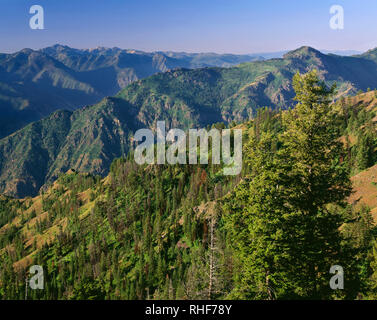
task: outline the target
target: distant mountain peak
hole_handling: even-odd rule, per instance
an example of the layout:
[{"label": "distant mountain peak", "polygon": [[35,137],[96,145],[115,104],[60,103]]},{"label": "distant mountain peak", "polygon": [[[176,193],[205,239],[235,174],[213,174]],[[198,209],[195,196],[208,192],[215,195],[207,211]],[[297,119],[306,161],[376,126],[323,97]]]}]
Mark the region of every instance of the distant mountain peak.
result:
[{"label": "distant mountain peak", "polygon": [[377,47],[376,47],[372,49],[371,49],[360,55],[359,56],[366,58],[372,58],[377,56]]},{"label": "distant mountain peak", "polygon": [[17,53],[20,53],[29,54],[34,52],[34,50],[30,48],[25,48],[21,50]]},{"label": "distant mountain peak", "polygon": [[53,45],[52,44],[51,48],[71,48],[69,46],[57,43]]},{"label": "distant mountain peak", "polygon": [[66,45],[58,44],[56,44],[54,45],[49,48],[54,49],[57,51],[72,50],[72,48]]},{"label": "distant mountain peak", "polygon": [[316,57],[324,55],[320,51],[313,48],[309,46],[303,46],[299,48],[291,51],[290,51],[283,56],[283,58],[295,58],[312,57]]},{"label": "distant mountain peak", "polygon": [[373,48],[367,51],[366,53],[372,53],[373,51],[373,53],[376,52],[377,52],[377,47]]}]

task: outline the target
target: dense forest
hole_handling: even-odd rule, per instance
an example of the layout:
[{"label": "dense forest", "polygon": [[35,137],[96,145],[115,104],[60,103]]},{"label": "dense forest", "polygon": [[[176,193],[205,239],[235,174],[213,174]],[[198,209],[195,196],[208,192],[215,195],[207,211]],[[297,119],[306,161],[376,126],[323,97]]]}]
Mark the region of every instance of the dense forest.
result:
[{"label": "dense forest", "polygon": [[[360,201],[348,201],[353,191],[351,177],[377,163],[374,110],[344,98],[334,102],[335,89],[320,81],[316,71],[304,75],[296,74],[293,80],[297,103],[296,108],[283,111],[260,108],[252,121],[231,124],[229,128],[242,128],[244,133],[243,169],[239,176],[223,176],[222,165],[181,165],[136,165],[132,151],[127,156],[114,161],[106,178],[70,170],[35,198],[16,199],[0,196],[0,299],[24,299],[30,265],[41,265],[44,269],[44,290],[28,290],[28,299],[371,299],[377,297],[377,232],[370,209]],[[344,268],[344,290],[331,290],[329,268],[337,264]],[[221,130],[226,128],[222,122],[211,126]]]}]

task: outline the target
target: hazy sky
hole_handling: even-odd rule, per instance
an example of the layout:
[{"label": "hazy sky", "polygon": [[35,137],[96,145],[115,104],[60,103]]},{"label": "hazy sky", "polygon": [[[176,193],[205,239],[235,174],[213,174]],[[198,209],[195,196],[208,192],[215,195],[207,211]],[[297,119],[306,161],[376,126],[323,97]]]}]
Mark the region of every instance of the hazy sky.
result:
[{"label": "hazy sky", "polygon": [[[363,51],[377,46],[377,0],[131,0],[0,0],[0,52],[12,52],[26,47],[35,49],[59,43],[79,48],[92,48],[100,46],[138,49],[148,51],[165,50],[195,52],[250,53],[293,49],[303,45],[309,45],[319,49],[339,50],[348,49]],[[36,4],[43,6],[45,13],[45,30],[31,30],[29,26],[29,8]],[[345,20],[344,30],[333,30],[329,27],[330,7],[335,4],[344,6]]]}]

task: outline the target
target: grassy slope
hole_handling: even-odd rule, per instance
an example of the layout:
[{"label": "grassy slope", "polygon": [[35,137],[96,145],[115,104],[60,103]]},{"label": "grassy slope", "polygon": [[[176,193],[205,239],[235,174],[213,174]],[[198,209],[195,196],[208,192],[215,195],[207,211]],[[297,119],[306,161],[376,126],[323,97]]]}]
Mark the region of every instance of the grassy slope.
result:
[{"label": "grassy slope", "polygon": [[[360,204],[365,204],[371,208],[373,217],[377,223],[377,164],[365,170],[360,172],[359,172],[352,177],[352,180],[354,188],[354,192],[351,196],[349,200],[350,203],[358,202]],[[377,91],[371,91],[351,97],[345,98],[345,103],[352,106],[357,107],[363,108],[369,112],[377,113]],[[353,145],[357,142],[357,138],[353,135],[350,140],[352,145]],[[377,115],[373,120],[375,127],[377,127]]]},{"label": "grassy slope", "polygon": [[[69,195],[72,191],[58,180],[53,186],[47,189],[43,196],[39,195],[33,198],[29,198],[21,199],[20,202],[27,204],[28,209],[25,211],[18,209],[18,216],[9,224],[4,225],[0,230],[2,232],[11,226],[21,226],[21,217],[35,211],[36,215],[33,219],[27,221],[27,223],[22,225],[23,231],[26,238],[26,247],[29,247],[36,239],[41,247],[47,241],[53,239],[59,229],[61,224],[63,231],[67,223],[66,218],[58,220],[50,227],[45,230],[42,236],[35,231],[32,231],[37,219],[44,220],[47,215],[47,211],[43,210],[42,203],[42,198],[47,199],[51,196],[56,196],[56,191],[62,188],[66,191],[60,193],[59,199],[63,199]],[[372,210],[372,214],[377,223],[377,164],[365,170],[357,173],[352,178],[354,192],[349,199],[349,203],[354,204],[367,204]],[[377,111],[377,91],[373,91],[350,97],[345,99],[345,103],[352,108],[360,108],[372,112]],[[77,196],[81,202],[79,209],[80,214],[80,218],[85,219],[88,213],[93,207],[96,201],[101,200],[102,195],[95,199],[91,199],[90,195],[93,190],[90,188],[79,192],[78,191]],[[208,202],[207,204],[203,204],[197,208],[199,212],[206,214],[213,209],[213,202]],[[107,186],[111,184],[112,178],[110,175],[102,179],[101,185]],[[18,262],[21,265],[27,264],[31,257],[28,255]],[[80,175],[72,171],[68,171],[67,176],[76,177]],[[245,123],[236,127],[247,130],[249,124]],[[80,121],[76,125],[81,127],[85,124],[79,116]],[[356,144],[356,137],[353,138],[353,144]]]}]

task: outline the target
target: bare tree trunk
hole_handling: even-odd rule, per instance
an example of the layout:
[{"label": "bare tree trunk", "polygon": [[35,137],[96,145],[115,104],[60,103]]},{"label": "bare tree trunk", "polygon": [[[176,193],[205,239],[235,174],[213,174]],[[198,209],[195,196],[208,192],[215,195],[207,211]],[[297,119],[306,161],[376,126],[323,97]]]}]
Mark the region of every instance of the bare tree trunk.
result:
[{"label": "bare tree trunk", "polygon": [[25,283],[25,300],[29,299],[28,298],[27,296],[28,292],[28,278],[26,274]]},{"label": "bare tree trunk", "polygon": [[214,223],[215,225],[214,217],[211,218],[210,231],[210,256],[209,275],[209,283],[208,294],[208,298],[210,301],[212,297],[214,274],[214,249],[215,251],[214,244]]},{"label": "bare tree trunk", "polygon": [[270,285],[269,276],[269,270],[267,270],[266,273],[266,283],[268,298],[268,300],[274,300],[273,290],[272,289]]}]

